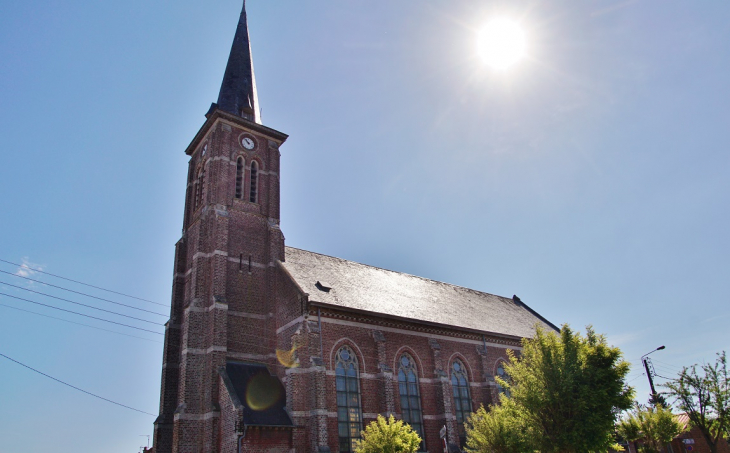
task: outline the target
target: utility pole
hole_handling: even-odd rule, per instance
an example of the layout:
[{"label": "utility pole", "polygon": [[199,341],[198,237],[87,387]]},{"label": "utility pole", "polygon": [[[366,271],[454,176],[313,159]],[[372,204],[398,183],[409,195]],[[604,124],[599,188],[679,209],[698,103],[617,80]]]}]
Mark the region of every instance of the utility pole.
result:
[{"label": "utility pole", "polygon": [[649,361],[648,357],[643,359],[643,364],[645,368],[648,378],[651,390],[652,397],[656,397],[656,391],[654,386],[652,374],[650,371],[648,361]]},{"label": "utility pole", "polygon": [[657,351],[665,349],[664,344],[654,350],[642,356],[641,360],[645,368],[646,373],[648,378],[651,390],[652,401],[656,401],[657,395],[654,385],[652,375],[650,371],[648,362],[649,360],[647,356],[652,353]]}]

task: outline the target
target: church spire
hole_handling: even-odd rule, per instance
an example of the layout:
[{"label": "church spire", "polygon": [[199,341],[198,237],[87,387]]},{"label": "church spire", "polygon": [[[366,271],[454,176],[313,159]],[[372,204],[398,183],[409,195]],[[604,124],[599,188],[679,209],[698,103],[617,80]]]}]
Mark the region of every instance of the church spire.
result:
[{"label": "church spire", "polygon": [[222,110],[261,124],[260,111],[257,94],[251,49],[247,24],[247,18],[244,0],[243,7],[238,24],[217,102],[218,107]]}]

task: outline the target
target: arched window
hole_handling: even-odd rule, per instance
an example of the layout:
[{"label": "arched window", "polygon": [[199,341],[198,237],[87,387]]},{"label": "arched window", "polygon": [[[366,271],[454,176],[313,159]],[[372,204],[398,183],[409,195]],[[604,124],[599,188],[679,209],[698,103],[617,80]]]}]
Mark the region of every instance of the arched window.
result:
[{"label": "arched window", "polygon": [[[404,422],[408,423],[424,441],[420,394],[416,368],[414,360],[407,354],[403,354],[399,362],[398,379],[402,418]],[[425,451],[423,443],[420,450]]]},{"label": "arched window", "polygon": [[[497,369],[497,376],[503,380],[509,383],[510,381],[510,377],[506,372],[504,366],[504,362],[500,362]],[[497,381],[497,386],[499,394],[505,394],[505,396],[510,397],[510,393],[509,389],[504,387]]]},{"label": "arched window", "polygon": [[451,381],[452,385],[455,408],[456,418],[460,441],[462,446],[465,444],[466,436],[464,426],[464,422],[472,411],[471,400],[469,388],[468,377],[465,367],[461,361],[455,360],[452,365]]},{"label": "arched window", "polygon": [[255,203],[257,200],[257,183],[258,169],[258,165],[256,161],[252,161],[250,171],[250,188],[249,201]]},{"label": "arched window", "polygon": [[195,195],[194,210],[197,210],[198,207],[200,207],[203,201],[203,190],[205,179],[205,168],[203,167],[199,171],[197,180],[195,184],[196,185],[195,190]]},{"label": "arched window", "polygon": [[193,165],[193,164],[192,160],[189,165],[188,177],[188,181],[189,183],[193,183],[194,181],[195,169]]},{"label": "arched window", "polygon": [[235,198],[242,199],[243,195],[243,182],[244,164],[243,157],[238,157],[236,164],[236,168],[235,191]]},{"label": "arched window", "polygon": [[199,203],[200,196],[199,191],[200,189],[199,178],[197,178],[194,184],[193,211],[197,210]]},{"label": "arched window", "polygon": [[336,373],[336,384],[339,448],[339,452],[352,452],[355,448],[355,440],[359,439],[362,428],[358,368],[356,356],[349,347],[344,346],[337,352],[335,369]]},{"label": "arched window", "polygon": [[205,202],[205,186],[206,170],[204,166],[201,170],[201,174],[199,183],[200,201],[200,205],[202,206]]}]

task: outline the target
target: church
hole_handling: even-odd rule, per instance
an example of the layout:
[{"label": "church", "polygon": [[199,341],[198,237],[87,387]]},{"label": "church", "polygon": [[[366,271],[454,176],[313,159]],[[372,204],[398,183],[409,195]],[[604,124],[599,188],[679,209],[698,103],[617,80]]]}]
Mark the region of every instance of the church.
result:
[{"label": "church", "polygon": [[464,445],[464,419],[481,405],[493,404],[502,390],[493,377],[503,374],[508,349],[519,350],[521,338],[533,336],[536,324],[548,329],[557,328],[516,297],[508,298],[286,246],[280,223],[280,151],[288,136],[261,123],[244,2],[217,102],[211,105],[204,123],[185,151],[189,160],[182,238],[176,244],[170,320],[166,323],[159,415],[154,424],[154,451],[158,453],[307,452],[352,452],[363,428],[381,413],[406,421],[422,437],[421,451],[443,451],[442,433],[450,444]]}]

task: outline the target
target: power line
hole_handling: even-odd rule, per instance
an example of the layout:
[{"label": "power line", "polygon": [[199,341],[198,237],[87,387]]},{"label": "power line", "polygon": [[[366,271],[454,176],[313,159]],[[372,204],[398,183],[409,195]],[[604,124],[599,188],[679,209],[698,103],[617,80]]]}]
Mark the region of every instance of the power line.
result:
[{"label": "power line", "polygon": [[9,272],[1,270],[0,269],[0,273],[4,273],[13,276],[42,284],[48,286],[81,295],[103,301],[133,309],[157,315],[161,316],[166,317],[167,315],[143,309],[117,302],[95,296],[73,290],[41,281]]},{"label": "power line", "polygon": [[159,335],[163,335],[162,333],[150,330],[129,325],[88,315],[57,307],[33,301],[19,297],[0,292],[0,296],[1,295],[24,301],[38,305],[43,306],[57,310],[66,312],[86,317],[97,320],[114,324],[139,330],[153,333]]},{"label": "power line", "polygon": [[663,365],[663,367],[667,368],[680,370],[686,367],[679,367],[675,365],[655,359],[654,361]]},{"label": "power line", "polygon": [[80,323],[72,321],[57,317],[35,312],[30,310],[26,310],[21,308],[3,304],[0,304],[0,306],[36,315],[69,323],[87,327],[99,330],[126,336],[152,342],[159,343],[163,343],[158,341],[142,337],[127,334],[94,326],[88,324]]},{"label": "power line", "polygon": [[642,373],[638,375],[631,379],[626,382],[629,383],[645,375],[645,373]]},{"label": "power line", "polygon": [[151,321],[123,314],[108,310],[77,302],[55,296],[37,291],[25,288],[10,284],[0,281],[0,285],[1,284],[42,295],[88,308],[124,317],[148,323],[158,325],[165,325]]},{"label": "power line", "polygon": [[111,290],[96,286],[86,283],[57,275],[35,268],[33,268],[25,264],[20,264],[5,260],[1,259],[0,258],[0,262],[2,262],[13,265],[23,268],[31,270],[35,272],[41,273],[55,277],[61,279],[104,291],[139,300],[162,306],[167,306],[167,305],[142,298]]},{"label": "power line", "polygon": [[659,370],[660,372],[670,374],[679,374],[679,372],[657,365],[655,365],[655,368]]},{"label": "power line", "polygon": [[0,353],[0,357],[1,356],[11,361],[35,372],[74,389],[108,402],[131,410],[153,416],[157,415],[151,413],[128,406],[111,400],[92,393],[67,383],[42,372]]}]

